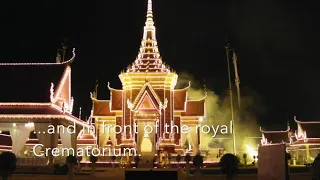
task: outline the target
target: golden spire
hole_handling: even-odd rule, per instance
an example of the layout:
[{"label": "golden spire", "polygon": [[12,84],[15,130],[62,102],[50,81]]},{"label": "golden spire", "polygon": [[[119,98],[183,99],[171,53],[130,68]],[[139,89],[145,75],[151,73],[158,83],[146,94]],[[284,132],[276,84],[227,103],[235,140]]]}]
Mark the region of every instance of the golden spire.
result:
[{"label": "golden spire", "polygon": [[152,4],[152,0],[148,0],[147,11],[147,16],[146,16],[147,18],[145,24],[143,38],[143,40],[149,40],[147,39],[156,40],[155,33],[155,28],[153,19]]},{"label": "golden spire", "polygon": [[128,67],[127,72],[170,72],[169,68],[167,66],[163,64],[158,48],[156,37],[156,29],[154,25],[153,17],[152,4],[152,0],[148,0],[147,8],[147,12],[145,24],[144,29],[143,36],[138,54],[138,55],[131,67]]}]

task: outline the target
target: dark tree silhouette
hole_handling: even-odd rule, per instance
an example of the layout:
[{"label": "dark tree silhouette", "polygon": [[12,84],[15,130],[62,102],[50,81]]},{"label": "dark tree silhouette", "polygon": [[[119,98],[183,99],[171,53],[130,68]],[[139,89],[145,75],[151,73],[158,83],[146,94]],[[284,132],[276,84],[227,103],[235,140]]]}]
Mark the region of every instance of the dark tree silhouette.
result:
[{"label": "dark tree silhouette", "polygon": [[226,176],[228,180],[234,180],[238,172],[239,166],[240,161],[238,157],[232,154],[228,153],[224,155],[223,155],[221,159],[219,164],[222,171]]},{"label": "dark tree silhouette", "polygon": [[7,180],[9,176],[16,168],[17,159],[15,155],[11,152],[4,152],[0,154],[0,176],[1,176],[3,180]]}]

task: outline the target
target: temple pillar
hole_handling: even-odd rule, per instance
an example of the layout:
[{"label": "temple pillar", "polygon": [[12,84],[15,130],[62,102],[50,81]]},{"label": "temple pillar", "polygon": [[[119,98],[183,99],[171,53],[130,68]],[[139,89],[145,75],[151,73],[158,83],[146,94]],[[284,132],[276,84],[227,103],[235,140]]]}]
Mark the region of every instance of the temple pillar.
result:
[{"label": "temple pillar", "polygon": [[293,160],[293,165],[296,165],[297,159],[298,161],[299,153],[299,146],[296,146],[295,148]]},{"label": "temple pillar", "polygon": [[309,145],[304,146],[306,147],[306,162],[309,162],[310,156],[310,154]]},{"label": "temple pillar", "polygon": [[141,151],[141,143],[144,137],[144,127],[145,125],[143,123],[139,122],[137,122],[137,133],[136,148],[137,152],[140,153]]}]

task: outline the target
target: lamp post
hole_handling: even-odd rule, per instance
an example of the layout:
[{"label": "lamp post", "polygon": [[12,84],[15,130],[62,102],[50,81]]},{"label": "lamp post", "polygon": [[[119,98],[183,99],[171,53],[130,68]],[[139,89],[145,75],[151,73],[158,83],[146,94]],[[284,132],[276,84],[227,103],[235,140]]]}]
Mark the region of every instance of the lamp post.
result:
[{"label": "lamp post", "polygon": [[229,51],[231,51],[234,49],[230,49],[230,45],[228,42],[225,47],[226,51],[226,57],[228,69],[228,74],[229,90],[230,99],[231,115],[232,126],[233,142],[233,149],[235,156],[236,154],[236,138],[235,131],[234,114],[233,103],[232,92],[231,75],[230,68],[229,55]]}]

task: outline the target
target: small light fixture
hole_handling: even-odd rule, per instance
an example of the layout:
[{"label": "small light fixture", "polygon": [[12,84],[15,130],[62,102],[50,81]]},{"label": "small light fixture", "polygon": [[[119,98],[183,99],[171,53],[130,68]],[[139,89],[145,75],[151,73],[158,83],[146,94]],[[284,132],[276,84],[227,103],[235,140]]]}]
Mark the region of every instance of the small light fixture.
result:
[{"label": "small light fixture", "polygon": [[16,123],[13,123],[13,127],[16,127]]}]

